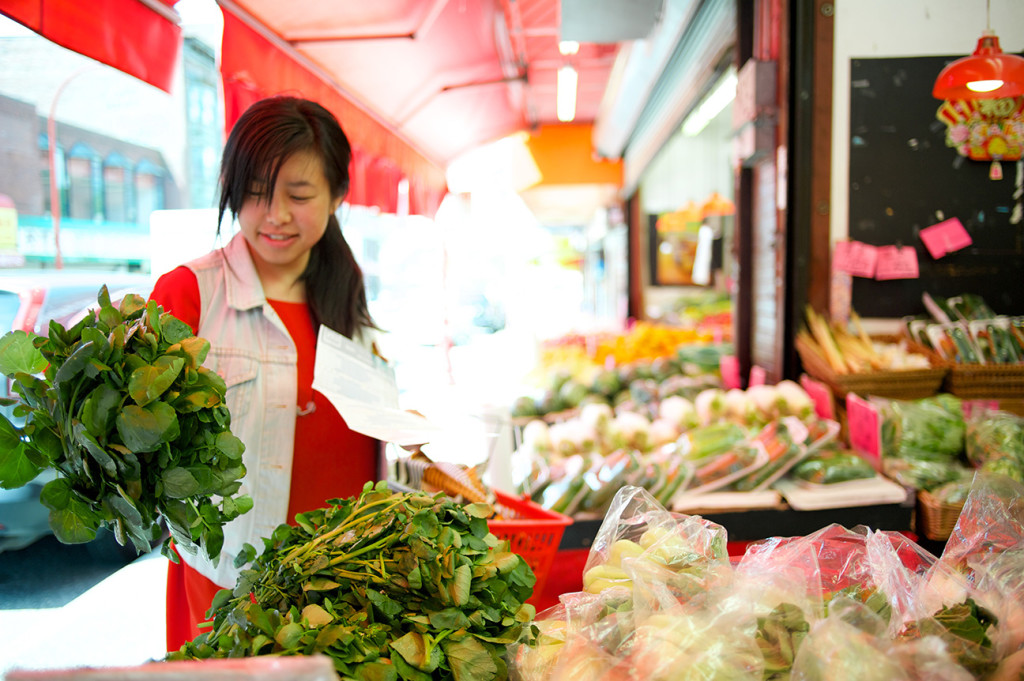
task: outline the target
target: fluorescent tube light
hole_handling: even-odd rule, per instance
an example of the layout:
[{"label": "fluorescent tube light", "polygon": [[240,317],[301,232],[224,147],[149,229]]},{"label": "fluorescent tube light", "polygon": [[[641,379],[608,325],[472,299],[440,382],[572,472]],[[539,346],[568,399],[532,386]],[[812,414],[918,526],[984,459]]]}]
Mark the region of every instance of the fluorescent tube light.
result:
[{"label": "fluorescent tube light", "polygon": [[567,65],[560,68],[557,73],[556,111],[558,120],[562,122],[570,122],[575,118],[578,72],[571,66]]},{"label": "fluorescent tube light", "polygon": [[682,133],[686,136],[694,136],[700,133],[736,96],[737,78],[736,74],[731,68],[720,80],[713,89],[704,99],[689,115],[682,124]]}]

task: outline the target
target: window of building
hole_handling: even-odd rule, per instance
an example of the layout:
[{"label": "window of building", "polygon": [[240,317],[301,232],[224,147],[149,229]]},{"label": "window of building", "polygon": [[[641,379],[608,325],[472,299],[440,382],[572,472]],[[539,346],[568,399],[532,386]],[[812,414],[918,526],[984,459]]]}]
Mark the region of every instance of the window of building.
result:
[{"label": "window of building", "polygon": [[81,143],[75,143],[68,152],[67,163],[68,181],[67,216],[75,219],[92,220],[96,214],[96,183],[94,175],[94,160],[97,155],[90,147]]},{"label": "window of building", "polygon": [[126,173],[130,162],[121,154],[115,152],[108,156],[103,165],[103,194],[104,216],[108,222],[128,222],[128,206],[126,190]]},{"label": "window of building", "polygon": [[155,164],[143,158],[137,165],[135,171],[134,185],[136,193],[137,220],[148,224],[149,216],[153,211],[163,209],[165,200],[163,182],[163,170]]}]

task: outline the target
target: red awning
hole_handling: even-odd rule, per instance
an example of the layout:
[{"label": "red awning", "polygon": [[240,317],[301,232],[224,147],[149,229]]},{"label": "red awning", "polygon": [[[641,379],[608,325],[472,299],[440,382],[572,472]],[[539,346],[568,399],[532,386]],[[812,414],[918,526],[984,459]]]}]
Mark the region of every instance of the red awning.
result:
[{"label": "red awning", "polygon": [[317,101],[333,112],[339,119],[353,146],[352,187],[348,200],[354,205],[375,206],[386,212],[395,213],[398,208],[398,183],[404,177],[410,181],[410,212],[432,216],[446,190],[445,173],[364,109],[341,95],[336,86],[328,82],[275,43],[274,39],[222,6],[224,19],[221,71],[224,85],[226,124],[228,130],[249,105],[260,99],[277,94],[293,94]]},{"label": "red awning", "polygon": [[53,42],[134,76],[169,93],[182,40],[176,14],[171,8],[176,0],[28,0],[0,0],[0,12]]}]

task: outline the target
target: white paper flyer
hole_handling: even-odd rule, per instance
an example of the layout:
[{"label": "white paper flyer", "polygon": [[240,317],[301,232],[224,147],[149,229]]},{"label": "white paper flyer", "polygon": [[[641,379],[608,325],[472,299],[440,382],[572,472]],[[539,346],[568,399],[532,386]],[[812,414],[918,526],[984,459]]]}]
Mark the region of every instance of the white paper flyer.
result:
[{"label": "white paper flyer", "polygon": [[421,416],[402,410],[399,406],[399,394],[393,370],[386,362],[365,348],[321,324],[319,335],[312,387],[330,400],[352,430],[380,440],[401,445],[425,444],[440,433],[440,429]]}]

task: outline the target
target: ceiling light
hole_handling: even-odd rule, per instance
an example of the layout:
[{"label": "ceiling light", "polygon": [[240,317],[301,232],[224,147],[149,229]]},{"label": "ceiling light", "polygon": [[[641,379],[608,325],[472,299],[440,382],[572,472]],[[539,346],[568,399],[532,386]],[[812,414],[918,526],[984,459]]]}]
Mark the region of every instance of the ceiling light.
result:
[{"label": "ceiling light", "polygon": [[559,52],[563,55],[573,55],[578,53],[580,46],[579,42],[575,41],[559,41]]},{"label": "ceiling light", "polygon": [[933,96],[938,99],[947,100],[1008,98],[1024,94],[1024,58],[1016,55],[1003,53],[1000,47],[998,38],[993,31],[986,29],[978,41],[976,49],[972,55],[958,59],[945,67],[938,76],[933,87]]},{"label": "ceiling light", "polygon": [[682,134],[686,136],[694,136],[700,133],[728,104],[734,100],[736,95],[737,77],[734,69],[730,68],[698,106],[687,116],[682,125]]},{"label": "ceiling light", "polygon": [[571,122],[575,118],[578,75],[576,69],[571,66],[567,65],[560,68],[557,73],[556,111],[558,120],[562,122]]}]

